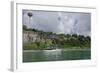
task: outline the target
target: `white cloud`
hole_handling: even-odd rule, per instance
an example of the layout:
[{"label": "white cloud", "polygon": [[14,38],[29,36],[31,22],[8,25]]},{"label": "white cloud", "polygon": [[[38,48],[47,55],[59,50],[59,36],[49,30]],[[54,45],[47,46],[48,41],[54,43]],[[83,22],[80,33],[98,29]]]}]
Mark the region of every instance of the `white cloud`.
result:
[{"label": "white cloud", "polygon": [[[90,35],[91,30],[90,26],[91,28],[91,14],[87,13],[80,13],[64,12],[58,12],[42,11],[36,11],[32,10],[34,11],[28,10],[23,10],[23,24],[30,28],[35,28],[40,30],[49,31],[57,33],[61,33],[70,34],[75,33],[83,35]],[[27,15],[28,12],[32,12],[33,13],[33,17],[31,19],[29,24],[29,17]]]}]

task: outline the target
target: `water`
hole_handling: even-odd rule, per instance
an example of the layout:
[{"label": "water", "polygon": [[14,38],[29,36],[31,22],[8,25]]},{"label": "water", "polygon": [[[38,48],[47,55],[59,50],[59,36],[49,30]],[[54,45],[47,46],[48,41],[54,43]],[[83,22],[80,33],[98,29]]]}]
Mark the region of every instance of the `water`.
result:
[{"label": "water", "polygon": [[55,50],[37,50],[23,51],[23,62],[35,62],[48,61],[54,61],[67,60],[78,60],[91,59],[91,51],[89,50],[67,50],[57,49]]}]

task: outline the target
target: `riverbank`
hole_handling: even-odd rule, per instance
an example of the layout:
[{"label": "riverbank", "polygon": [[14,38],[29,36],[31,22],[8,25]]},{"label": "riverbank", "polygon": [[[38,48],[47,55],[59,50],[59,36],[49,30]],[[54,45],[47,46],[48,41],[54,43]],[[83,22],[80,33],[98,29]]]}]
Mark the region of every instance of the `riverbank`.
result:
[{"label": "riverbank", "polygon": [[[90,51],[92,49],[61,49],[59,50],[68,51]],[[47,51],[47,50],[23,50],[23,52],[36,52],[43,51]],[[53,51],[51,50],[49,50],[48,51]],[[57,49],[52,49],[55,50]]]}]

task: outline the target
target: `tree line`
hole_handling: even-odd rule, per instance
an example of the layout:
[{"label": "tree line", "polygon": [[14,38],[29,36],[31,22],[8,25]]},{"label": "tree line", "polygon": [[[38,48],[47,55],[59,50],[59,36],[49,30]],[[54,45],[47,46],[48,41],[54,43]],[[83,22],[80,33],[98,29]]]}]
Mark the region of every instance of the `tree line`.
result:
[{"label": "tree line", "polygon": [[57,48],[61,48],[65,49],[70,48],[78,48],[85,49],[83,48],[87,49],[91,48],[91,37],[89,36],[80,35],[76,34],[58,34],[51,32],[45,32],[41,30],[33,29],[28,29],[24,24],[23,26],[23,30],[26,31],[30,31],[34,32],[40,36],[40,40],[38,42],[38,40],[34,42],[29,42],[25,44],[23,44],[24,46],[23,45],[24,49],[46,49],[47,47],[54,46],[55,47],[56,45]]}]

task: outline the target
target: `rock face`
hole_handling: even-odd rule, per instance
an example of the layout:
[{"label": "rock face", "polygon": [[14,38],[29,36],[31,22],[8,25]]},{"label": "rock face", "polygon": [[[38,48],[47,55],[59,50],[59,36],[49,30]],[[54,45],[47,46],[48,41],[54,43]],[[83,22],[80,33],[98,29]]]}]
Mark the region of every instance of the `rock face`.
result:
[{"label": "rock face", "polygon": [[39,35],[33,32],[29,31],[24,31],[23,34],[23,43],[31,42],[35,42],[35,41],[40,39]]}]

